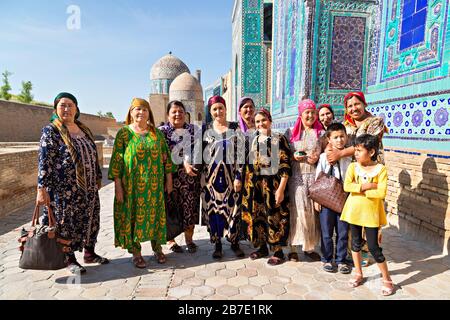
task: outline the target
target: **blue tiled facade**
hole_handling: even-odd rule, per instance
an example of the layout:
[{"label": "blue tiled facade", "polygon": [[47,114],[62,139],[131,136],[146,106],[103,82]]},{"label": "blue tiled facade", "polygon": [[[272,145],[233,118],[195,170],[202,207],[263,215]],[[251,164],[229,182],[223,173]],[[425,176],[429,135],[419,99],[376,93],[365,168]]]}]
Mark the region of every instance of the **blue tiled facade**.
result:
[{"label": "blue tiled facade", "polygon": [[297,105],[299,100],[306,97],[311,98],[318,103],[330,103],[340,116],[343,111],[343,96],[349,91],[357,90],[365,93],[369,104],[368,111],[385,118],[389,131],[385,138],[385,146],[390,149],[403,148],[426,150],[433,155],[450,152],[450,86],[449,67],[450,59],[449,0],[383,0],[377,1],[318,0],[313,1],[285,0],[274,2],[272,73],[272,111],[275,128],[283,130],[292,125],[297,117]]}]

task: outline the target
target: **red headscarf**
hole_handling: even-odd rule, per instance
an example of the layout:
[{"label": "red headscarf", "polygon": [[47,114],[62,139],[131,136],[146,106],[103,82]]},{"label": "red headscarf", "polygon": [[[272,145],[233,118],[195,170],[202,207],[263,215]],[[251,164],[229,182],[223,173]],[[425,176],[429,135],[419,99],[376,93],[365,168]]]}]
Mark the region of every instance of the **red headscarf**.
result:
[{"label": "red headscarf", "polygon": [[226,104],[225,99],[218,95],[215,96],[212,96],[208,101],[208,108],[210,109],[213,104],[218,103],[222,103],[226,108]]},{"label": "red headscarf", "polygon": [[349,92],[344,98],[344,117],[345,121],[350,123],[352,126],[356,126],[356,124],[354,120],[347,114],[347,101],[353,97],[357,97],[366,107],[367,105],[367,101],[366,103],[365,97],[363,92]]},{"label": "red headscarf", "polygon": [[[300,140],[302,131],[303,131],[303,125],[301,117],[302,113],[306,110],[311,109],[316,110],[316,106],[314,102],[310,99],[306,99],[299,102],[298,109],[299,115],[295,124],[292,130],[292,135],[290,141],[293,143],[299,140]],[[313,128],[316,132],[318,139],[320,135],[320,131],[323,130],[322,126],[318,120],[317,118],[313,125]]]}]

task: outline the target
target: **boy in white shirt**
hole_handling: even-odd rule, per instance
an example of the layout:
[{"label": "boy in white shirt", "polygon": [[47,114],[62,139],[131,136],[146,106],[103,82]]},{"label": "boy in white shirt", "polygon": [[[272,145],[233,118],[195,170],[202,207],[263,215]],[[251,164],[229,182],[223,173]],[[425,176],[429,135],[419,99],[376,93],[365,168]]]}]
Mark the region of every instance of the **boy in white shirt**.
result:
[{"label": "boy in white shirt", "polygon": [[[347,274],[351,272],[351,267],[347,261],[348,233],[349,228],[348,223],[340,220],[340,212],[336,212],[328,208],[315,204],[317,211],[320,211],[321,237],[321,248],[322,254],[323,270],[329,272],[336,272],[336,266],[340,273]],[[329,143],[333,148],[340,149],[344,149],[348,139],[345,126],[340,123],[333,123],[327,128],[326,135]],[[344,182],[346,172],[349,165],[352,161],[352,157],[343,157],[333,167],[332,175]],[[327,160],[326,153],[322,153],[319,159],[316,170],[316,180],[320,172],[328,173],[330,170],[330,165]],[[334,251],[333,244],[333,234],[336,230],[336,250],[335,265],[332,260]]]}]

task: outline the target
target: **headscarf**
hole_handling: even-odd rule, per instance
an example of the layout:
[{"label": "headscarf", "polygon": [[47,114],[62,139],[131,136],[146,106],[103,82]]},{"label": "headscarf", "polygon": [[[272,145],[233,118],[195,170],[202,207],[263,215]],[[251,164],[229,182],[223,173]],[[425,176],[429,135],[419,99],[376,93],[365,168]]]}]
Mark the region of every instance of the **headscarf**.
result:
[{"label": "headscarf", "polygon": [[216,103],[222,103],[226,108],[226,103],[223,97],[219,96],[220,95],[216,95],[211,97],[210,97],[208,101],[208,108],[210,111],[211,106]]},{"label": "headscarf", "polygon": [[149,111],[149,117],[148,124],[150,131],[155,132],[155,124],[153,114],[151,110],[149,102],[147,100],[139,98],[133,98],[130,106],[125,120],[125,124],[128,125],[133,123],[133,118],[132,120],[131,112],[134,108],[138,107],[145,108]]},{"label": "headscarf", "polygon": [[[50,121],[53,127],[59,132],[61,137],[66,145],[72,160],[75,165],[76,173],[76,178],[77,184],[80,188],[86,192],[87,190],[85,178],[85,171],[84,165],[81,158],[77,154],[76,150],[73,144],[72,139],[69,132],[67,128],[59,117],[55,111]],[[76,98],[70,93],[62,92],[55,97],[54,102],[54,107],[55,109],[60,99],[64,98],[68,98],[74,102],[77,107],[77,116],[75,118],[75,123],[85,134],[95,144],[94,138],[90,129],[78,120],[79,112]],[[97,168],[99,168],[98,153],[96,158]],[[96,181],[99,183],[99,180]]]},{"label": "headscarf", "polygon": [[[54,102],[54,108],[55,110],[59,102],[62,98],[67,98],[73,101],[77,109],[75,116],[76,121],[78,119],[80,115],[80,111],[78,107],[78,102],[75,96],[67,92],[61,92],[55,97]],[[51,117],[50,121],[52,121],[57,117],[56,113]]]},{"label": "headscarf", "polygon": [[[292,130],[292,135],[290,141],[293,143],[300,140],[302,131],[303,131],[303,125],[302,121],[301,116],[303,112],[309,109],[316,110],[316,107],[315,102],[309,99],[306,99],[299,102],[298,109],[299,114],[296,122]],[[323,131],[322,126],[318,120],[318,116],[317,118],[313,125],[313,128],[316,132],[317,137],[319,138],[320,134],[321,129]]]},{"label": "headscarf", "polygon": [[263,108],[259,109],[255,114],[255,116],[258,114],[263,114],[271,123],[272,121],[272,117],[270,113],[267,109]]},{"label": "headscarf", "polygon": [[[239,102],[238,107],[238,112],[247,102],[251,101],[254,106],[255,106],[253,99],[249,97],[242,97]],[[241,131],[243,131],[245,134],[248,130],[248,128],[246,123],[239,113],[239,124]]]},{"label": "headscarf", "polygon": [[[350,92],[344,96],[344,121],[345,123],[349,123],[353,126],[356,126],[354,119],[349,116],[347,112],[347,101],[354,97],[356,97],[363,103],[366,108],[367,104],[367,101],[366,103],[365,97],[363,92]],[[369,112],[367,111],[366,111],[367,113]]]}]

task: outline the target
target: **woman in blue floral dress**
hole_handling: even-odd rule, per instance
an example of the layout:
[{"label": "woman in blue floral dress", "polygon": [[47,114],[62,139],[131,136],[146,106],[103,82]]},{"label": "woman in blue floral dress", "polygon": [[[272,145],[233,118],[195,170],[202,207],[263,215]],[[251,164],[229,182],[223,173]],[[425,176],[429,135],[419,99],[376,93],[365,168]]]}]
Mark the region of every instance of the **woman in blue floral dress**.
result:
[{"label": "woman in blue floral dress", "polygon": [[[106,264],[108,260],[96,254],[94,250],[100,226],[100,207],[98,190],[101,186],[101,174],[96,147],[91,131],[77,119],[80,114],[75,97],[69,93],[62,92],[54,100],[55,113],[52,118],[51,123],[43,128],[40,142],[38,172],[38,186],[37,203],[41,205],[50,205],[56,218],[58,231],[61,237],[71,241],[71,252],[67,253],[67,267],[73,273],[83,273],[87,270],[77,262],[74,251],[81,251],[84,247],[84,262]],[[48,217],[46,207],[44,213],[43,224],[48,224]]]}]

